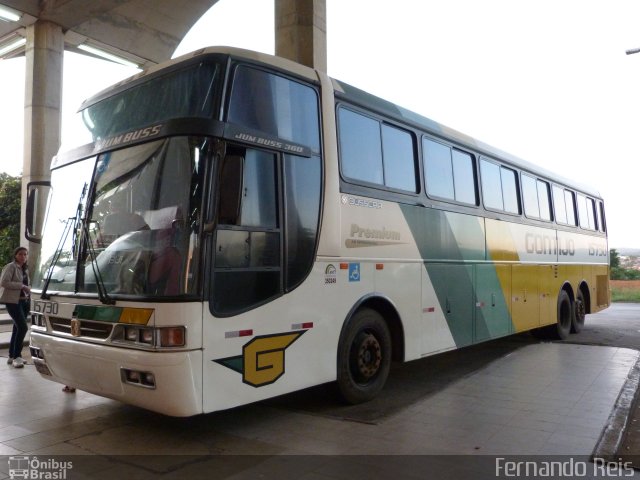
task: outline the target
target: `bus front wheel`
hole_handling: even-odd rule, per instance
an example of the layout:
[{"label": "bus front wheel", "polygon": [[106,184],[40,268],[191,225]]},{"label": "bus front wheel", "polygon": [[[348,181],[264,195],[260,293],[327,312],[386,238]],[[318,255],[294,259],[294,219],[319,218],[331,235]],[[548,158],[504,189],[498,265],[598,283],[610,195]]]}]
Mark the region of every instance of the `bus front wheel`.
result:
[{"label": "bus front wheel", "polygon": [[341,336],[338,348],[337,383],[341,395],[346,402],[353,404],[361,403],[373,399],[382,389],[388,376],[391,362],[391,339],[388,327],[381,315],[377,312],[367,308],[363,308],[355,313],[346,326]]}]

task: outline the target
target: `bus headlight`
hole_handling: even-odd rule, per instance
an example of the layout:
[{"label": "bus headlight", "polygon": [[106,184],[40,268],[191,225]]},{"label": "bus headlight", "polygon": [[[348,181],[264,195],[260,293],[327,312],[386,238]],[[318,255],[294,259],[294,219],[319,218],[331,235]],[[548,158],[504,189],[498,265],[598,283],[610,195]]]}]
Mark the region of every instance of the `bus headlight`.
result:
[{"label": "bus headlight", "polygon": [[125,339],[128,341],[133,342],[137,342],[138,340],[138,328],[134,327],[125,327],[124,331],[125,333]]},{"label": "bus headlight", "polygon": [[186,346],[186,331],[184,326],[164,327],[150,327],[138,325],[116,325],[112,338],[113,343],[120,343],[129,344],[142,347],[160,348],[167,347],[171,348],[180,347]]},{"label": "bus headlight", "polygon": [[145,329],[141,329],[140,332],[140,342],[152,345],[153,343],[153,330],[149,328]]}]

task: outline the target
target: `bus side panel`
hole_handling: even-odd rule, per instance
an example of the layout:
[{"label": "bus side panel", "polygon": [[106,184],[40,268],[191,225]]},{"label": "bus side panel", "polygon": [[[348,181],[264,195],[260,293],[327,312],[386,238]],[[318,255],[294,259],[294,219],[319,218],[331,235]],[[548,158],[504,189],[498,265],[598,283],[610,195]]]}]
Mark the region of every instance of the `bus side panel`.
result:
[{"label": "bus side panel", "polygon": [[404,335],[404,361],[420,358],[422,347],[421,339],[424,332],[421,319],[421,307],[422,273],[424,269],[421,262],[417,261],[380,261],[375,264],[375,293],[391,301],[400,318]]},{"label": "bus side panel", "polygon": [[513,332],[511,319],[509,298],[511,298],[511,264],[476,264],[475,268],[476,312],[474,334],[474,342],[479,342],[508,335]]},{"label": "bus side panel", "polygon": [[455,342],[457,348],[473,344],[473,330],[474,316],[473,299],[474,295],[473,278],[473,265],[435,264],[426,264],[429,277],[435,286],[440,308],[443,313]]},{"label": "bus side panel", "polygon": [[575,294],[582,281],[586,282],[589,290],[590,313],[595,313],[609,306],[610,302],[609,281],[609,263],[607,241],[606,237],[562,231],[558,231],[558,238],[559,262],[568,268],[566,276],[560,275],[560,277],[568,279]]},{"label": "bus side panel", "polygon": [[[402,212],[407,221],[418,248],[420,257],[424,260],[428,278],[437,298],[437,308],[431,312],[432,306],[423,301],[423,308],[427,309],[427,314],[439,312],[446,321],[456,346],[460,347],[473,343],[474,301],[473,262],[485,260],[485,234],[482,219],[474,216],[443,211],[435,209],[401,205]],[[435,350],[425,350],[425,354],[432,353],[449,347],[448,342],[439,347],[433,344],[429,337],[431,333],[425,330],[425,346],[429,346]],[[425,300],[431,300],[427,294]]]},{"label": "bus side panel", "polygon": [[441,262],[452,262],[456,263],[480,261],[485,261],[485,235],[483,219],[479,217],[427,208],[399,205],[405,217],[417,246],[421,257],[426,263]]},{"label": "bus side panel", "polygon": [[559,293],[562,287],[562,281],[558,275],[559,269],[558,265],[539,265],[539,296],[540,300],[539,313],[539,325],[542,326],[549,324],[555,323],[557,319],[557,302]]},{"label": "bus side panel", "polygon": [[540,311],[539,290],[540,276],[539,278],[540,267],[536,265],[512,265],[512,315],[515,333],[538,327],[540,324]]},{"label": "bus side panel", "polygon": [[[404,207],[425,212],[424,208],[403,206],[396,203],[347,194],[341,194],[340,199],[341,248],[339,261],[348,267],[347,274],[355,269],[375,268],[375,283],[367,290],[357,290],[352,288],[342,293],[353,292],[348,295],[351,303],[345,314],[363,297],[371,295],[380,296],[389,300],[399,314],[404,336],[404,360],[419,358],[422,353],[422,337],[425,333],[421,311],[422,288],[424,284],[422,274],[424,267],[414,231],[404,213]],[[367,277],[352,278],[346,286],[366,285]]]},{"label": "bus side panel", "polygon": [[610,298],[609,277],[609,265],[599,265],[594,268],[595,272],[595,294],[592,294],[591,299],[591,313],[595,313],[608,307],[611,302]]},{"label": "bus side panel", "polygon": [[440,307],[437,294],[426,268],[422,268],[422,348],[421,353],[423,357],[435,353],[456,348],[456,344],[444,312]]},{"label": "bus side panel", "polygon": [[[259,307],[231,317],[214,317],[207,310],[204,321],[203,386],[204,391],[203,402],[205,412],[225,409],[273,397],[334,380],[336,376],[337,346],[342,325],[357,299],[374,290],[375,264],[367,262],[342,262],[324,258],[314,264],[312,271],[305,281],[294,290]],[[357,265],[360,280],[349,279]],[[346,264],[347,268],[341,268],[341,263]]]}]

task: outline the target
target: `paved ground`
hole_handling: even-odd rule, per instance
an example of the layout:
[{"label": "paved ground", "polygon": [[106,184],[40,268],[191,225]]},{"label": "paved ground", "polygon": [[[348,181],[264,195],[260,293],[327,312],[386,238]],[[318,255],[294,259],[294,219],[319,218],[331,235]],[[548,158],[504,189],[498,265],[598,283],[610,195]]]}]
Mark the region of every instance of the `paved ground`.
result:
[{"label": "paved ground", "polygon": [[571,336],[568,342],[577,342],[581,344],[612,346],[629,348],[634,349],[640,349],[640,312],[638,304],[630,303],[617,303],[600,314],[588,316],[587,326],[579,335]]},{"label": "paved ground", "polygon": [[[603,478],[588,459],[601,442],[601,434],[615,424],[612,416],[639,358],[638,350],[613,346],[539,342],[528,335],[521,335],[396,367],[380,400],[357,407],[344,407],[335,401],[330,385],[235,409],[184,419],[166,417],[83,392],[64,394],[60,385],[41,379],[31,363],[22,370],[0,365],[0,455],[34,457],[72,463],[65,476],[70,479],[154,478],[294,478],[311,479],[496,478],[496,457],[532,455],[535,461],[551,459],[588,466],[584,478]],[[640,322],[640,306],[615,306],[606,313],[588,317],[588,331],[627,315]],[[628,477],[623,466],[607,477]],[[8,478],[8,464],[0,460],[0,470]]]}]

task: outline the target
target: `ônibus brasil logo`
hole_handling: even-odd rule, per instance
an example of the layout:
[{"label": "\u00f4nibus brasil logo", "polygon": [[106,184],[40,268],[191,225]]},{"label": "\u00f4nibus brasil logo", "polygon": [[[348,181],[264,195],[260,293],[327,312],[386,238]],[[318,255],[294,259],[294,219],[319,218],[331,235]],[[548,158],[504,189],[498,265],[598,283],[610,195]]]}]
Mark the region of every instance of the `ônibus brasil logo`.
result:
[{"label": "\u00f4nibus brasil logo", "polygon": [[63,480],[67,479],[67,471],[73,468],[72,462],[68,461],[59,461],[51,458],[43,459],[38,459],[38,457],[20,456],[12,456],[8,457],[9,475],[11,479],[56,480]]}]

